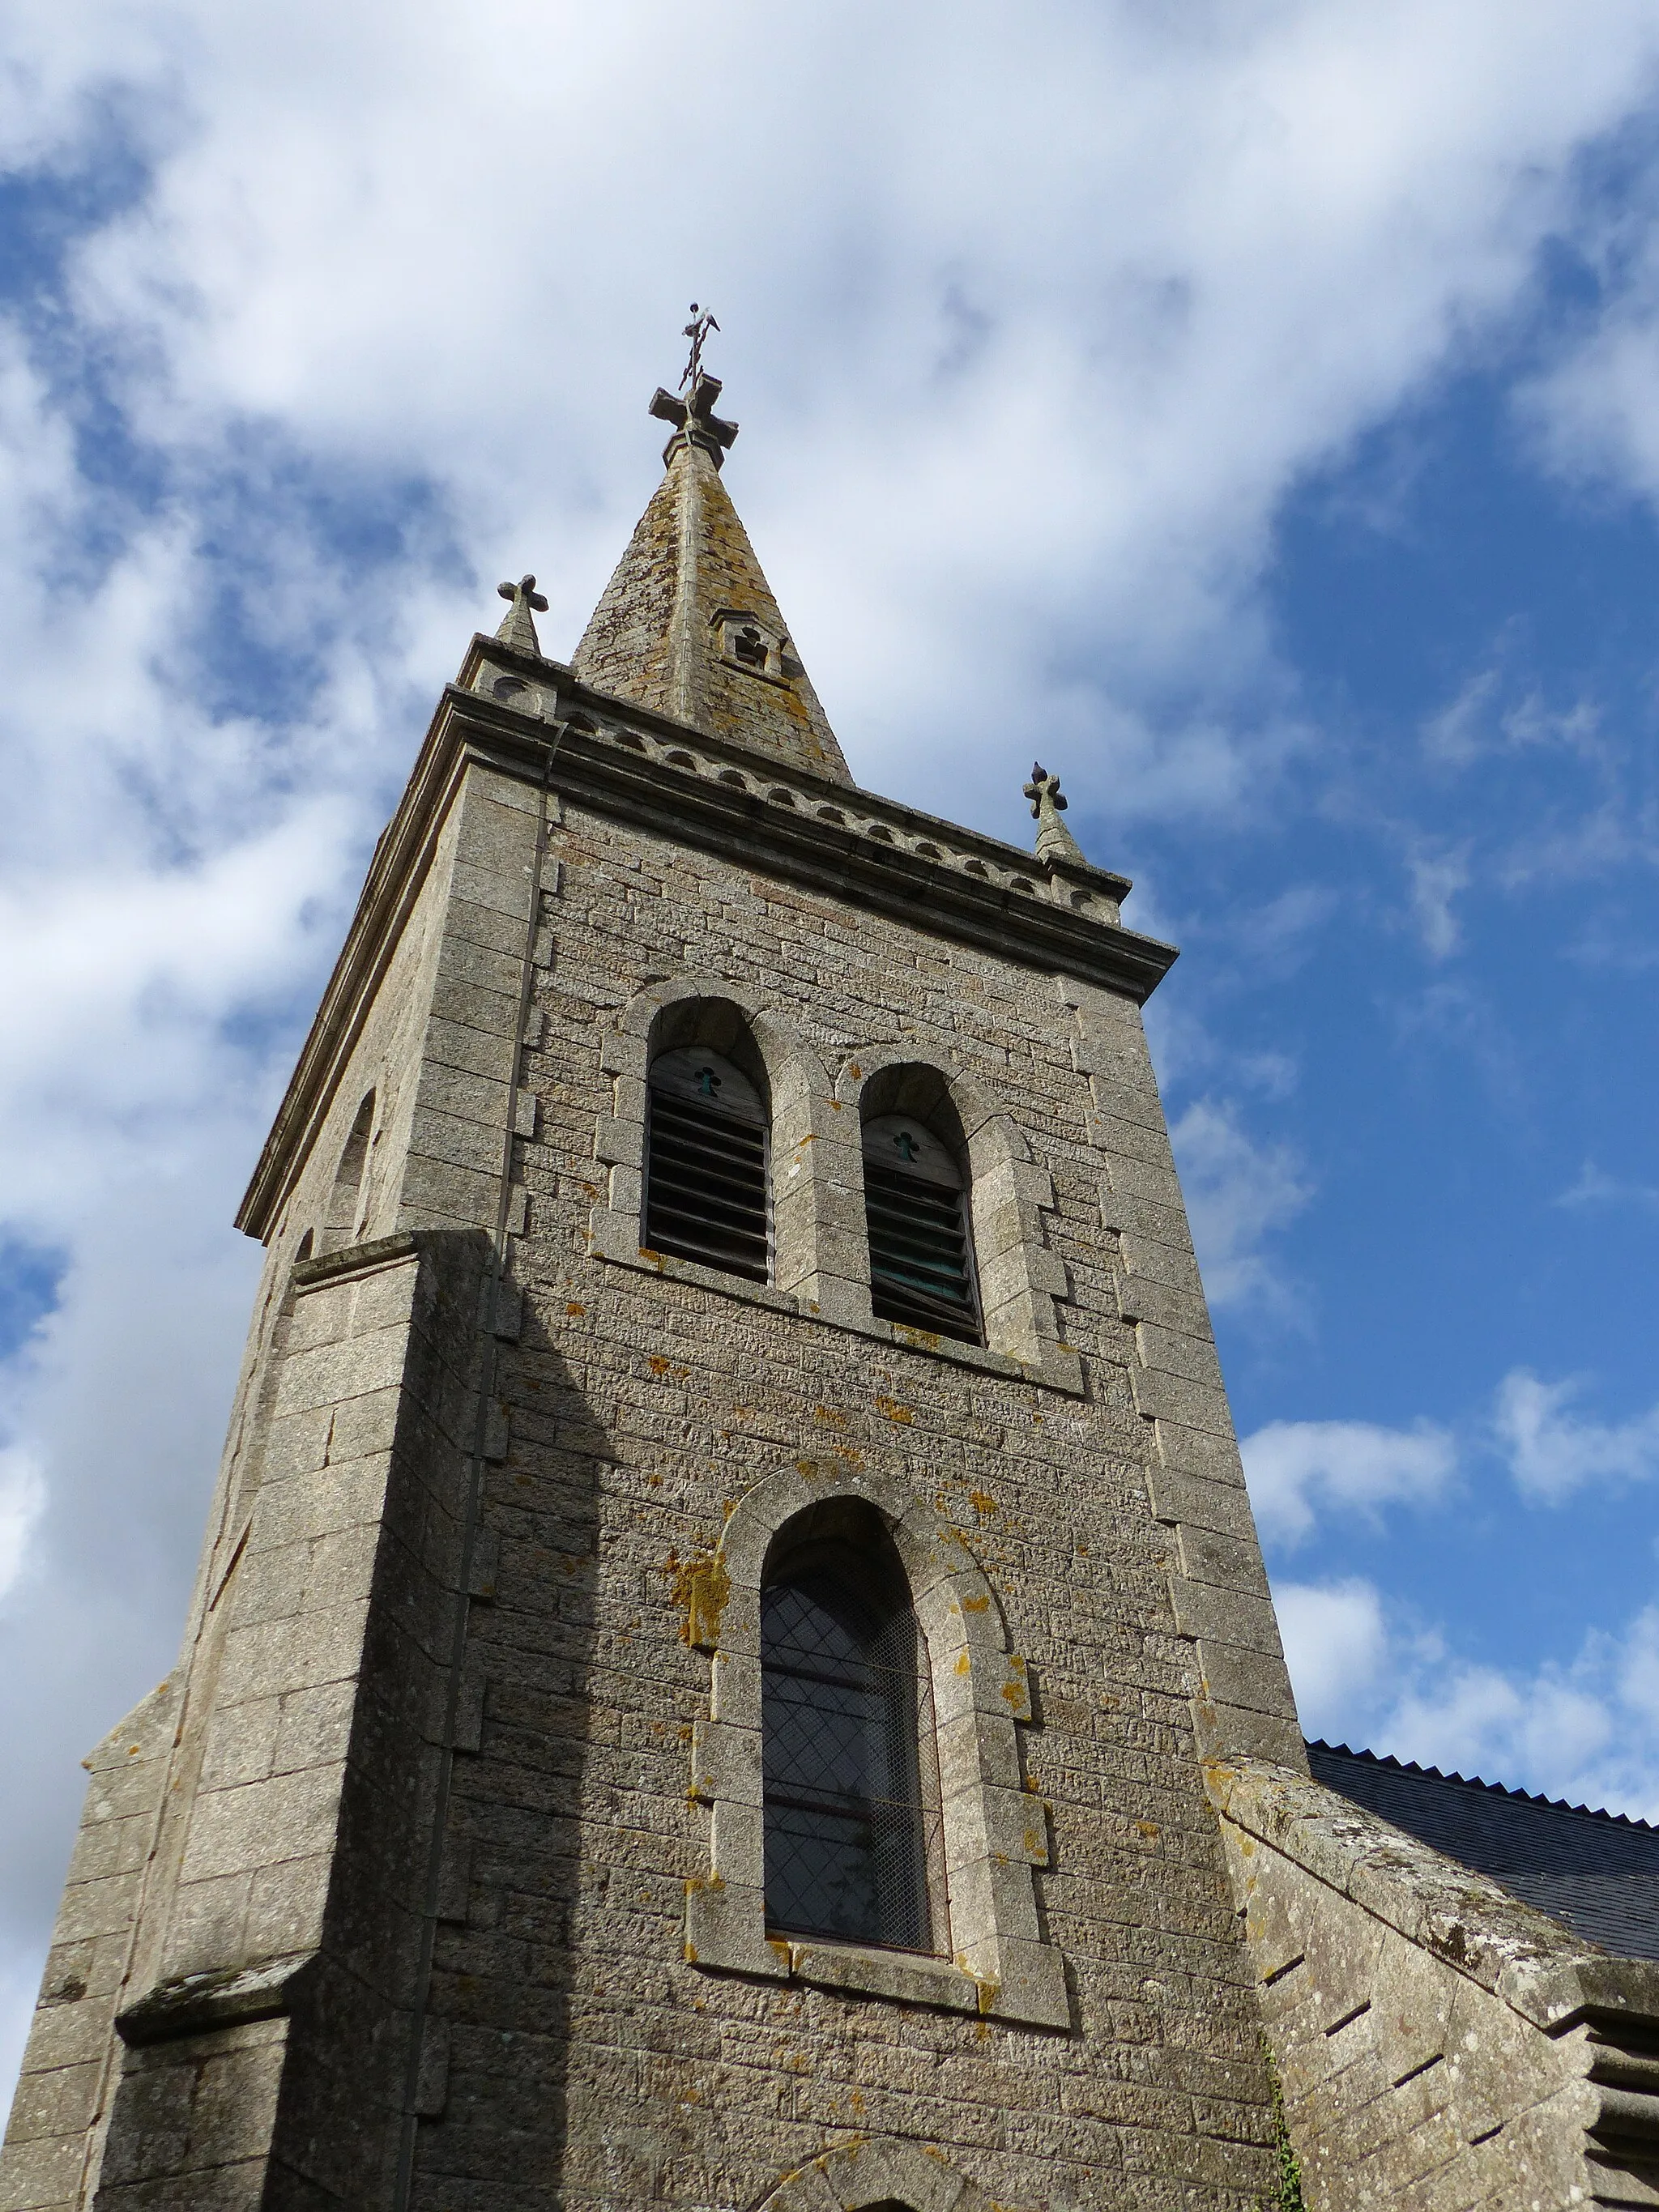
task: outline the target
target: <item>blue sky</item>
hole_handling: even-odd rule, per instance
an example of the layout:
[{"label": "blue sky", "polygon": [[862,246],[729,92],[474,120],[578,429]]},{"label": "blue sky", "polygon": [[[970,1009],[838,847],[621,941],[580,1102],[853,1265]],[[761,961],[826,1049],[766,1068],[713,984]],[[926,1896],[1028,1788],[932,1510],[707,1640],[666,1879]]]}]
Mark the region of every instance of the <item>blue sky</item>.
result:
[{"label": "blue sky", "polygon": [[0,2065],[26,2018],[80,1790],[79,1756],[171,1663],[256,1273],[228,1221],[433,700],[507,574],[542,577],[549,648],[568,652],[655,478],[659,439],[643,403],[678,368],[686,301],[714,301],[728,404],[744,427],[727,477],[859,779],[1021,842],[1032,754],[1062,773],[1085,848],[1138,878],[1129,918],[1184,947],[1150,1024],[1305,1718],[1328,1735],[1659,1817],[1659,1390],[1648,1292],[1658,1235],[1655,722],[1659,710],[1659,24],[1633,0],[1583,14],[1538,0],[1229,1],[1228,7],[861,8],[789,19],[737,0],[716,47],[666,5],[500,7],[484,40],[434,2],[24,5],[0,36],[0,731],[8,803],[0,812],[0,1707],[18,1816],[0,1838]]},{"label": "blue sky", "polygon": [[[1224,1364],[1253,1472],[1288,1450],[1303,1470],[1295,1496],[1323,1498],[1304,1530],[1269,1501],[1263,1521],[1310,1728],[1510,1781],[1659,1813],[1645,1674],[1659,1538],[1649,1481],[1659,1462],[1651,1278],[1659,1248],[1659,1151],[1653,1111],[1659,543],[1650,502],[1601,477],[1563,477],[1540,449],[1528,389],[1597,292],[1583,259],[1556,246],[1500,332],[1286,491],[1262,580],[1270,623],[1319,746],[1254,836],[1207,840],[1200,863],[1180,823],[1160,824],[1141,862],[1173,902],[1190,999],[1214,1054],[1269,1060],[1250,1127],[1288,1155],[1295,1188],[1267,1244],[1281,1303],[1229,1299],[1219,1319]],[[1609,166],[1594,165],[1594,204],[1611,211]],[[1368,1436],[1317,1437],[1316,1423],[1367,1425]],[[1613,168],[1638,206],[1651,176]]]}]

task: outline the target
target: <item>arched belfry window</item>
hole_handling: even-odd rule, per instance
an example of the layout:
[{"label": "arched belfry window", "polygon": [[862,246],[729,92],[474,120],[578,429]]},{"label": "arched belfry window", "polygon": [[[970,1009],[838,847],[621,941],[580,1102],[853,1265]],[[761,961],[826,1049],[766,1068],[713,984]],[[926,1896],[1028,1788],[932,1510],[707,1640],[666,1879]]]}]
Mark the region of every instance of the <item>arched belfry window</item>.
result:
[{"label": "arched belfry window", "polygon": [[964,1179],[955,1147],[919,1116],[885,1112],[864,1121],[862,1143],[872,1307],[877,1316],[971,1343],[982,1340]]},{"label": "arched belfry window", "polygon": [[643,1242],[652,1249],[764,1283],[770,1278],[770,1235],[768,1196],[768,1112],[758,1089],[728,1058],[696,1043],[662,1051],[649,1070]]},{"label": "arched belfry window", "polygon": [[786,1528],[769,1563],[762,1595],[763,1746],[765,1916],[769,1931],[926,1953],[939,1949],[938,1785],[931,1688],[925,1653],[902,1567],[886,1532],[868,1509],[853,1509],[844,1528],[790,1540]]}]

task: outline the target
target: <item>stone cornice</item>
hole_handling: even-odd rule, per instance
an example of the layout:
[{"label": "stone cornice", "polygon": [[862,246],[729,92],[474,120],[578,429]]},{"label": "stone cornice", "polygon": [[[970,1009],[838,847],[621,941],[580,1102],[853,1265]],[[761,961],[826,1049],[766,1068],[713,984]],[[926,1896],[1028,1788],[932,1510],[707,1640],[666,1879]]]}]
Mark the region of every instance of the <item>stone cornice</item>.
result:
[{"label": "stone cornice", "polygon": [[475,761],[539,786],[557,753],[556,788],[565,801],[1045,973],[1065,974],[1144,1002],[1176,957],[1176,949],[1122,927],[1117,914],[1128,879],[1095,867],[1044,868],[1030,853],[705,732],[582,685],[568,669],[480,635],[473,638],[457,683],[446,688],[398,809],[376,847],[349,932],[236,1219],[246,1234],[267,1238],[296,1172],[307,1137],[326,1108],[429,866],[440,830],[468,763]]}]

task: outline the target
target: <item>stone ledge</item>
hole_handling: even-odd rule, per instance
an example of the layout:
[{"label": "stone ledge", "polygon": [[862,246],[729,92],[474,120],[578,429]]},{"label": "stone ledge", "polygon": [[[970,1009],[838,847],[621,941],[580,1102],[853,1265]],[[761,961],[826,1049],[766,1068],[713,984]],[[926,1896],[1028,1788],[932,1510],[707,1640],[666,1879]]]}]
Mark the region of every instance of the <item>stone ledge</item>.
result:
[{"label": "stone ledge", "polygon": [[951,2010],[977,2013],[989,2010],[988,1992],[974,1977],[945,1959],[832,1942],[791,1941],[788,1947],[792,1979]]},{"label": "stone ledge", "polygon": [[1020,1970],[1003,1981],[979,1976],[946,1958],[862,1946],[760,1935],[749,1893],[696,1883],[688,1885],[685,1957],[702,1971],[793,1982],[1028,2026],[1070,2029],[1071,2012],[1060,1956],[1048,1945],[1021,1944]]},{"label": "stone ledge", "polygon": [[1048,1345],[1041,1364],[1028,1364],[996,1351],[893,1324],[873,1316],[866,1319],[828,1312],[811,1300],[638,1246],[632,1218],[610,1208],[594,1208],[588,1246],[592,1256],[665,1279],[683,1282],[730,1297],[1017,1381],[1080,1397],[1086,1395],[1080,1356],[1073,1347],[1060,1344]]},{"label": "stone ledge", "polygon": [[119,2013],[115,2024],[123,2041],[135,2046],[191,2037],[281,2015],[290,2010],[302,1977],[317,1955],[308,1952],[241,1967],[201,1972],[157,1985]]},{"label": "stone ledge", "polygon": [[416,1256],[419,1249],[416,1235],[406,1232],[345,1247],[316,1255],[298,1263],[292,1273],[295,1287],[301,1291],[375,1272]]}]

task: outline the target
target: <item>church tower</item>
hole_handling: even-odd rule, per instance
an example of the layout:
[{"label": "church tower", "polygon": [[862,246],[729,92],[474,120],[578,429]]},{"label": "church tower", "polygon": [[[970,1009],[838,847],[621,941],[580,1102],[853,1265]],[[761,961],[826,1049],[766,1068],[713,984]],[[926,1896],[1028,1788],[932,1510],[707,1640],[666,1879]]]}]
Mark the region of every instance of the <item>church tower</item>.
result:
[{"label": "church tower", "polygon": [[584,2208],[584,2212],[1249,2207],[1274,2185],[1273,2114],[1253,1962],[1204,1771],[1307,1772],[1139,1012],[1176,954],[1121,921],[1129,883],[1080,853],[1054,776],[1032,772],[1033,854],[858,788],[726,488],[719,384],[698,368],[652,409],[672,426],[663,477],[568,666],[542,653],[531,576],[445,690],[250,1186],[239,1223],[269,1251],[179,1667],[92,1754],[87,1806],[27,2058],[0,2192],[11,2208]]}]

